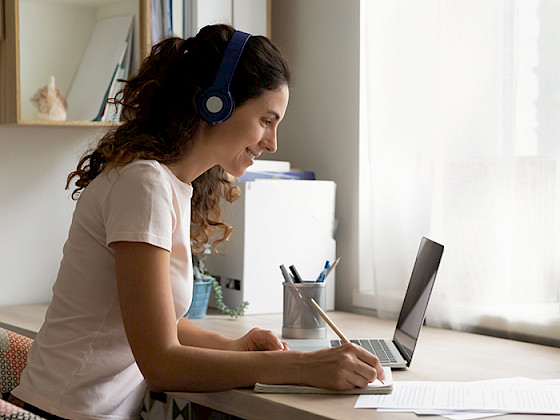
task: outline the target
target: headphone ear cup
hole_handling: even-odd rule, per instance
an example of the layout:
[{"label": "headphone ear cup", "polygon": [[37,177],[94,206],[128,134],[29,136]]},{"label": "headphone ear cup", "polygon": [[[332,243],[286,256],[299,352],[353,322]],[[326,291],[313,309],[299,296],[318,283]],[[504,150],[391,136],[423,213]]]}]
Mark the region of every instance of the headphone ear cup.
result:
[{"label": "headphone ear cup", "polygon": [[202,93],[197,102],[197,109],[202,119],[211,124],[215,124],[223,122],[228,119],[233,112],[234,106],[234,102],[229,89],[231,80],[240,57],[246,43],[251,35],[240,31],[236,31],[230,40],[224,55],[221,61],[217,74],[213,83],[209,88]]},{"label": "headphone ear cup", "polygon": [[223,122],[231,116],[234,108],[234,101],[229,91],[225,91],[222,89],[211,87],[202,94],[198,102],[198,111],[202,118],[208,123],[215,124]]}]

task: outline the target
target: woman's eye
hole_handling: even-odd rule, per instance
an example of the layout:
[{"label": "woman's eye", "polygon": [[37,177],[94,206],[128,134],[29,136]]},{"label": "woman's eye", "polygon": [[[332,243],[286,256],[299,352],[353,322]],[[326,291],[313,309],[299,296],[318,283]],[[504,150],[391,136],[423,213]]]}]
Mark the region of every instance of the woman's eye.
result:
[{"label": "woman's eye", "polygon": [[262,127],[267,127],[271,125],[273,121],[265,119],[261,119],[261,124],[264,126]]}]

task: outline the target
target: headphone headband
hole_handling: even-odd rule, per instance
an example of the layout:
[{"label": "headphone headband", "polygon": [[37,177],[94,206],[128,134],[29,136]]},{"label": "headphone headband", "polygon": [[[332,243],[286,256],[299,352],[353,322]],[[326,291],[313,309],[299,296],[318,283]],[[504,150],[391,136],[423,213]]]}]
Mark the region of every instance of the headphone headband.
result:
[{"label": "headphone headband", "polygon": [[209,123],[214,124],[223,122],[231,116],[234,108],[234,102],[229,89],[232,78],[241,55],[248,39],[252,35],[240,31],[236,31],[231,38],[220,64],[216,77],[212,85],[206,90],[202,94],[198,102],[198,110],[202,118]]}]

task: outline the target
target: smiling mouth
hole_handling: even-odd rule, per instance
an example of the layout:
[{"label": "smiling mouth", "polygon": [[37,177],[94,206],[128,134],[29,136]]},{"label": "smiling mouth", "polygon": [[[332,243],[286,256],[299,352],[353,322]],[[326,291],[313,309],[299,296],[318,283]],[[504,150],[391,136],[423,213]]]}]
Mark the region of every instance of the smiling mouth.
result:
[{"label": "smiling mouth", "polygon": [[246,149],[248,155],[250,156],[251,160],[254,160],[258,158],[258,155],[253,154],[249,149]]}]

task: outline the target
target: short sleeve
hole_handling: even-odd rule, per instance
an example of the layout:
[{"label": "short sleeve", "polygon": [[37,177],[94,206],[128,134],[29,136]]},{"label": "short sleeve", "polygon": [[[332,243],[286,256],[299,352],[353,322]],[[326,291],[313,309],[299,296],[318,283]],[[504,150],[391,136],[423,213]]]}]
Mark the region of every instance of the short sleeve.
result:
[{"label": "short sleeve", "polygon": [[171,251],[172,245],[172,235],[176,222],[176,218],[173,206],[173,196],[171,183],[168,177],[161,168],[148,161],[142,161],[111,172],[110,176],[114,178],[114,182],[104,204],[104,219],[106,231],[106,245],[119,241],[144,242]]}]

